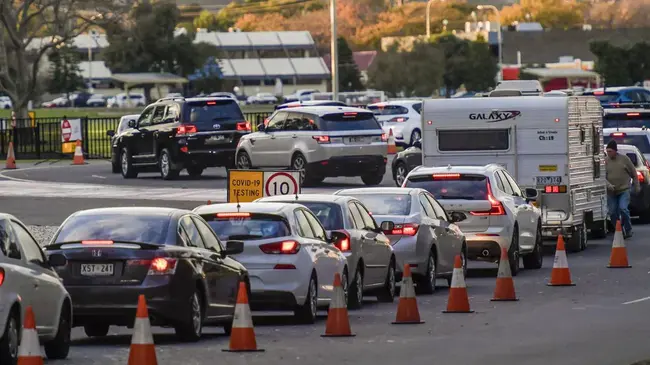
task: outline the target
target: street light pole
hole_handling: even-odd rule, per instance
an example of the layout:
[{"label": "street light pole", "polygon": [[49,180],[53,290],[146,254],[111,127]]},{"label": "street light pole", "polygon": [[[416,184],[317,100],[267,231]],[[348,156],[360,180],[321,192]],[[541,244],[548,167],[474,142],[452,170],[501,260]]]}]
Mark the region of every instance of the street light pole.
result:
[{"label": "street light pole", "polygon": [[431,4],[434,2],[439,1],[443,2],[446,0],[428,0],[426,8],[426,34],[427,38],[430,38],[431,37],[431,33],[430,26],[431,28],[430,19],[430,12]]},{"label": "street light pole", "polygon": [[497,40],[498,44],[498,64],[499,68],[498,75],[498,81],[503,81],[503,59],[502,48],[503,44],[502,37],[502,29],[500,21],[500,11],[495,6],[491,5],[478,5],[477,8],[478,10],[487,9],[493,10],[496,14],[498,22]]},{"label": "street light pole", "polygon": [[331,29],[331,59],[332,91],[333,100],[338,101],[339,82],[338,67],[338,58],[337,25],[337,13],[336,0],[330,0],[330,7]]}]

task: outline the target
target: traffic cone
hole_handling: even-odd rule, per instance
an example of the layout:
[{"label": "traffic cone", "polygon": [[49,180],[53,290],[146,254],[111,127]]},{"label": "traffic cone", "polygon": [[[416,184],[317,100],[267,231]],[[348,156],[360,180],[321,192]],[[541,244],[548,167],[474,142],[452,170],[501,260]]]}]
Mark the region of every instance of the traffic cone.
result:
[{"label": "traffic cone", "polygon": [[129,352],[128,365],[157,365],[157,358],[151,328],[146,300],[144,295],[139,295],[136,316],[133,330],[133,334]]},{"label": "traffic cone", "polygon": [[459,254],[455,258],[455,259],[451,285],[449,291],[447,310],[442,313],[473,313],[474,311],[470,309],[469,301],[462,265],[462,260]]},{"label": "traffic cone", "polygon": [[492,301],[519,301],[516,297],[513,278],[511,272],[507,249],[502,247],[501,251],[501,255],[494,294]]},{"label": "traffic cone", "polygon": [[329,307],[325,334],[321,335],[323,337],[351,337],[356,336],[351,331],[346,303],[345,302],[345,294],[342,286],[341,275],[336,272],[333,285],[334,289],[333,295]]},{"label": "traffic cone", "polygon": [[388,149],[387,153],[390,154],[395,154],[397,153],[397,149],[395,141],[395,138],[393,134],[393,129],[391,128],[389,129],[388,142]]},{"label": "traffic cone", "polygon": [[426,323],[420,319],[420,317],[415,292],[414,286],[411,274],[410,265],[405,263],[404,268],[404,273],[401,284],[400,293],[400,297],[397,310],[396,319],[392,324],[417,324]]},{"label": "traffic cone", "polygon": [[262,349],[258,349],[255,336],[252,317],[250,309],[247,288],[245,282],[240,282],[234,314],[232,329],[230,340],[229,349],[223,349],[224,352],[260,352],[265,351]]},{"label": "traffic cone", "polygon": [[26,309],[23,327],[21,334],[21,339],[18,354],[17,365],[42,365],[44,362],[40,347],[39,338],[36,329],[35,322],[35,318],[32,307],[28,306]]},{"label": "traffic cone", "polygon": [[16,161],[15,158],[14,147],[13,142],[9,142],[9,144],[6,161],[6,169],[17,169]]},{"label": "traffic cone", "polygon": [[551,281],[546,285],[551,286],[576,286],[571,280],[571,276],[568,264],[563,236],[560,234],[558,237],[554,262],[551,275]]},{"label": "traffic cone", "polygon": [[212,203],[211,199],[210,201],[209,199],[207,202],[207,205],[211,205]]},{"label": "traffic cone", "polygon": [[73,161],[72,165],[84,165],[85,163],[83,155],[83,152],[80,139],[79,141],[78,139],[76,142],[75,153],[74,151]]},{"label": "traffic cone", "polygon": [[631,268],[631,266],[629,265],[627,252],[625,244],[620,220],[617,220],[616,227],[609,264],[607,267],[610,268]]}]

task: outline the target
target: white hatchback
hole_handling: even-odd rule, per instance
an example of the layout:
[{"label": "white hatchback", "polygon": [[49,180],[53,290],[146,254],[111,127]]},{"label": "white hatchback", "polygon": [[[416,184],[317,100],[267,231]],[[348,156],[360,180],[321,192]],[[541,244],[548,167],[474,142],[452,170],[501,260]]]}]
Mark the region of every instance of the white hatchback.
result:
[{"label": "white hatchback", "polygon": [[422,134],[421,129],[421,120],[422,100],[395,100],[393,101],[385,102],[368,105],[368,109],[374,112],[376,118],[382,125],[384,132],[388,135],[392,129],[395,140],[397,146],[402,146],[404,147],[413,146],[413,143],[421,139]]},{"label": "white hatchback", "polygon": [[235,240],[244,241],[244,251],[232,257],[245,266],[249,273],[251,292],[250,303],[252,310],[293,310],[297,318],[304,323],[315,323],[318,307],[327,306],[332,298],[334,275],[340,273],[347,304],[349,276],[346,256],[332,243],[347,237],[342,232],[333,232],[328,234],[320,222],[309,209],[300,204],[270,203],[234,203],[199,206],[193,211],[205,219],[222,241]]},{"label": "white hatchback", "polygon": [[23,224],[13,216],[0,213],[0,365],[15,365],[17,361],[19,341],[26,308],[32,306],[35,316],[36,328],[48,359],[65,359],[69,355],[72,309],[70,296],[62,284],[61,280],[53,268],[66,265],[66,259],[61,255],[52,255],[48,260],[38,244]]}]

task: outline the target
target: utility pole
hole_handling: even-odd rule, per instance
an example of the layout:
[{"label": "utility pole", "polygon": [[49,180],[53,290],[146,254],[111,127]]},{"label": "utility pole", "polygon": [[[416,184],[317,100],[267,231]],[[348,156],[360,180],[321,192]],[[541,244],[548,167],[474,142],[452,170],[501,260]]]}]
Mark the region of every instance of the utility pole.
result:
[{"label": "utility pole", "polygon": [[338,56],[337,27],[336,0],[330,0],[330,7],[331,29],[331,59],[332,91],[333,100],[338,101],[339,80],[338,75]]}]

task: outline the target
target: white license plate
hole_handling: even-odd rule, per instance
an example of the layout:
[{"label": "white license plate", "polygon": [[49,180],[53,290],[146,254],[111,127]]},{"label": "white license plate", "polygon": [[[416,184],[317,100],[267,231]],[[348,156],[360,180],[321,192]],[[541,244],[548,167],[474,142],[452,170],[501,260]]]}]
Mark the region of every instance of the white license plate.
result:
[{"label": "white license plate", "polygon": [[84,276],[112,276],[114,273],[114,264],[82,264],[80,273]]},{"label": "white license plate", "polygon": [[557,185],[561,184],[562,180],[562,176],[537,176],[536,179],[536,184],[539,185]]},{"label": "white license plate", "polygon": [[224,135],[220,135],[216,136],[213,136],[209,138],[206,140],[206,144],[215,144],[222,143],[226,141],[226,139]]},{"label": "white license plate", "polygon": [[349,139],[350,143],[367,143],[367,139],[364,137],[350,137]]}]

